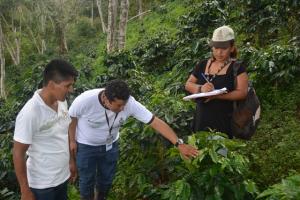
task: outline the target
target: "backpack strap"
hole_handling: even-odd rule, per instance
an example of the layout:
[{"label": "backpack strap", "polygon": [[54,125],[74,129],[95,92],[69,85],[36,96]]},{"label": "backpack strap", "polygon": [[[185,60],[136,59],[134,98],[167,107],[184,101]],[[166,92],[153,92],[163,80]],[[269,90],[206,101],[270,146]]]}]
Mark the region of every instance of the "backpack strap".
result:
[{"label": "backpack strap", "polygon": [[243,61],[235,61],[233,65],[233,69],[234,83],[234,88],[236,88],[237,84],[237,74],[242,62]]},{"label": "backpack strap", "polygon": [[[236,88],[237,84],[237,74],[242,62],[243,61],[240,61],[236,60],[233,64],[233,70],[234,84],[234,88]],[[233,104],[233,110],[236,110],[237,106],[237,101],[234,101]]]}]

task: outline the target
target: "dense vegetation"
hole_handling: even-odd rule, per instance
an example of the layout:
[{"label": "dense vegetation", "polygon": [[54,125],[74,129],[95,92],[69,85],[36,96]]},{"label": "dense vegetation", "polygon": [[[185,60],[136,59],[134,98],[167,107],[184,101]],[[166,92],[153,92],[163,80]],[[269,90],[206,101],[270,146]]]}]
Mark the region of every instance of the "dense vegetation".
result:
[{"label": "dense vegetation", "polygon": [[[104,86],[106,81],[116,78],[125,79],[131,87],[133,95],[154,113],[166,121],[182,137],[191,144],[196,145],[202,152],[199,157],[189,162],[181,159],[176,149],[148,127],[131,118],[121,130],[121,156],[114,185],[109,199],[196,199],[271,199],[299,199],[300,173],[300,78],[300,48],[300,4],[296,1],[252,1],[244,0],[240,1],[178,0],[166,0],[147,5],[152,11],[141,20],[133,20],[128,23],[126,50],[119,52],[105,53],[105,36],[87,21],[84,13],[78,22],[73,24],[68,36],[70,51],[64,57],[72,62],[80,72],[80,76],[76,83],[76,90],[69,98],[70,104],[75,96],[87,89]],[[210,56],[207,41],[215,28],[224,24],[230,25],[236,32],[239,51],[239,58],[247,63],[248,71],[262,103],[262,119],[258,130],[251,141],[228,140],[222,133],[197,133],[192,135],[190,128],[194,104],[182,101],[182,97],[186,95],[183,86],[195,63]],[[30,41],[25,40],[23,45],[29,48],[24,54],[21,64],[17,66],[10,64],[7,68],[8,99],[0,101],[0,195],[0,199],[18,199],[18,187],[13,169],[11,152],[14,121],[19,110],[40,85],[43,66],[52,58],[59,55],[54,46],[41,56],[30,48]],[[78,199],[77,185],[70,185],[70,199]]]}]

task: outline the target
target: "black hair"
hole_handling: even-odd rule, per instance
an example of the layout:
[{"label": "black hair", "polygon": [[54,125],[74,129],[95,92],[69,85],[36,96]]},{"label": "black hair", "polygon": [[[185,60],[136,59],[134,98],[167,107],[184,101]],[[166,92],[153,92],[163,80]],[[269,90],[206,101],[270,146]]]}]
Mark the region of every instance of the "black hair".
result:
[{"label": "black hair", "polygon": [[109,82],[108,82],[105,88],[104,93],[107,99],[111,102],[117,99],[126,101],[128,100],[130,95],[130,91],[128,86],[127,83],[121,80],[115,79],[117,80],[113,80]]},{"label": "black hair", "polygon": [[74,78],[75,79],[78,75],[78,73],[74,66],[72,65],[68,62],[64,60],[60,59],[54,59],[50,61],[46,66],[43,73],[43,85],[46,86],[49,82],[51,80],[55,82],[55,83],[59,83],[70,78]]},{"label": "black hair", "polygon": [[233,52],[230,53],[230,57],[233,58],[237,58],[238,51],[236,46],[235,45],[234,41],[231,41],[230,45],[231,43],[231,47],[235,48],[234,49]]}]

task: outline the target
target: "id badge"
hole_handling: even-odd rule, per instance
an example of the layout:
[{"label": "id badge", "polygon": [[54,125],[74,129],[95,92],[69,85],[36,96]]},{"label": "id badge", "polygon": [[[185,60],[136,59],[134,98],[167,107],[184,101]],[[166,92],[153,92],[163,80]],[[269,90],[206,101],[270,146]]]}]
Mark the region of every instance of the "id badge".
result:
[{"label": "id badge", "polygon": [[111,135],[110,134],[106,140],[106,151],[108,151],[112,149],[113,143],[113,136]]}]

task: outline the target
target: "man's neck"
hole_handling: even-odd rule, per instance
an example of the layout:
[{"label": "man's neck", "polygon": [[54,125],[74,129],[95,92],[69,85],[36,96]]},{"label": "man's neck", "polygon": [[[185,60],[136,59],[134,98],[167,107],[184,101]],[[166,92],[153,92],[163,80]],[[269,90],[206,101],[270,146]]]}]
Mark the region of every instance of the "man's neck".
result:
[{"label": "man's neck", "polygon": [[52,109],[57,112],[58,107],[58,103],[57,99],[54,98],[48,90],[48,89],[44,87],[39,94],[42,99],[47,106],[48,106]]}]

